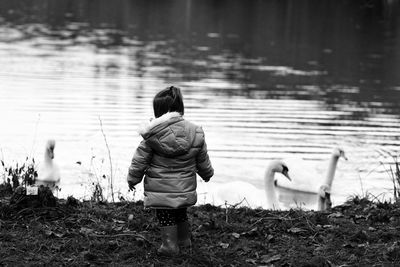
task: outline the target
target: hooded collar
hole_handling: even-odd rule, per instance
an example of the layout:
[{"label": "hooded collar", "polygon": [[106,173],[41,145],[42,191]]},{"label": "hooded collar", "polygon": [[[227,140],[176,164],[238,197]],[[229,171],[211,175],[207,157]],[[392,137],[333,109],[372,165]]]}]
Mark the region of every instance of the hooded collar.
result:
[{"label": "hooded collar", "polygon": [[138,133],[145,138],[145,136],[147,136],[151,133],[153,129],[162,124],[169,121],[170,119],[179,117],[178,118],[182,117],[182,115],[178,112],[168,112],[159,117],[143,123],[142,124],[139,128]]}]

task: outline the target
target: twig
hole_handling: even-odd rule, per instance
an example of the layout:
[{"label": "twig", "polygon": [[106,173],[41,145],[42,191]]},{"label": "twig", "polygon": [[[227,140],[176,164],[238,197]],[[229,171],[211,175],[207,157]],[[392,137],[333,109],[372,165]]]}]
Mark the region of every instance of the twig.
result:
[{"label": "twig", "polygon": [[[380,163],[383,167],[384,165],[385,170],[392,179],[393,187],[393,193],[395,201],[399,200],[398,199],[398,193],[399,195],[398,188],[396,186],[396,176],[392,169],[392,168],[389,164],[389,169],[387,169],[385,165],[381,160]],[[395,157],[393,157],[395,161],[396,167],[398,167],[397,162],[397,158]]]},{"label": "twig", "polygon": [[363,184],[360,173],[358,176],[359,178],[361,188],[362,194],[363,196],[364,194],[364,189]]},{"label": "twig", "polygon": [[110,180],[109,178],[111,193],[113,203],[114,202],[115,202],[114,198],[113,183],[113,170],[111,154],[110,150],[105,133],[104,132],[101,118],[99,115],[99,120],[102,134],[104,138],[104,139],[108,152],[109,161],[110,165]]},{"label": "twig", "polygon": [[393,186],[393,192],[395,201],[397,201],[398,197],[397,194],[396,179],[396,178],[391,166],[389,166],[391,174]]},{"label": "twig", "polygon": [[382,203],[383,201],[384,200],[380,201],[378,198],[381,196],[383,196],[382,199],[384,198],[385,193],[383,192],[381,193],[376,196],[374,194],[370,193],[367,194],[373,199],[370,201],[374,202],[372,201],[377,201],[378,203]]},{"label": "twig", "polygon": [[315,225],[309,220],[307,216],[303,215],[302,217],[304,218],[308,226],[311,231],[316,232],[315,227]]},{"label": "twig", "polygon": [[242,204],[245,200],[248,205],[249,205],[249,204],[246,199],[247,198],[243,198],[241,201],[235,204],[228,204],[227,200],[226,202],[225,200],[225,211],[226,223],[228,223],[228,218],[229,208],[235,208],[241,204]]}]

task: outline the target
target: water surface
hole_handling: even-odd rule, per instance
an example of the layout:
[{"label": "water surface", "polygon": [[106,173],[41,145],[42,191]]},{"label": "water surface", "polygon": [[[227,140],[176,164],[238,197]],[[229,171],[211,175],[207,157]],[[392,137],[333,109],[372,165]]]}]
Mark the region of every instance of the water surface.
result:
[{"label": "water surface", "polygon": [[320,170],[321,178],[333,147],[340,146],[346,151],[349,160],[339,162],[333,186],[333,202],[338,205],[351,195],[369,192],[378,197],[391,198],[393,185],[387,170],[393,166],[393,156],[399,155],[400,133],[400,78],[397,74],[400,64],[400,34],[399,5],[397,1],[378,1],[368,4],[363,1],[152,1],[64,1],[56,4],[51,1],[14,1],[0,0],[0,139],[1,157],[7,162],[24,161],[26,156],[41,160],[46,138],[57,139],[56,158],[62,169],[62,196],[73,194],[78,197],[90,197],[93,182],[107,183],[103,175],[110,176],[109,156],[106,144],[109,145],[116,191],[126,198],[132,198],[132,193],[128,193],[125,178],[132,154],[141,139],[136,131],[140,123],[152,117],[151,100],[157,91],[171,84],[181,87],[184,95],[186,118],[204,127],[210,155],[215,169],[215,177],[207,186],[199,180],[200,190],[199,203],[206,201],[219,204],[216,197],[210,199],[204,194],[219,186],[235,181],[244,181],[258,188],[262,197],[264,170],[271,159],[299,157]]}]

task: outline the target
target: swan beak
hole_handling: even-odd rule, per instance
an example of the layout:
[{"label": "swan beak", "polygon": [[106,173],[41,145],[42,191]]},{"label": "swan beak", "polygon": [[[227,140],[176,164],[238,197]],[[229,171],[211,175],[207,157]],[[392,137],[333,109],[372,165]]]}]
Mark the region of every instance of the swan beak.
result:
[{"label": "swan beak", "polygon": [[282,173],[289,181],[293,181],[292,180],[289,175],[288,173],[288,169],[287,171],[286,169],[282,171]]},{"label": "swan beak", "polygon": [[340,153],[340,157],[341,157],[345,160],[347,161],[348,159],[343,151]]}]

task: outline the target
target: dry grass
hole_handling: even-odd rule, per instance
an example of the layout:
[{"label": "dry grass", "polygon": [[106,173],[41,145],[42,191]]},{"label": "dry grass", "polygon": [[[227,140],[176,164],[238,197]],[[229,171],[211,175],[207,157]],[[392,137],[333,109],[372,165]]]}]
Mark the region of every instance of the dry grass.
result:
[{"label": "dry grass", "polygon": [[388,174],[392,181],[393,187],[393,194],[394,200],[396,203],[400,202],[400,164],[399,160],[397,156],[394,156],[393,159],[393,166],[391,165],[390,164],[388,169],[387,167],[386,170]]}]

